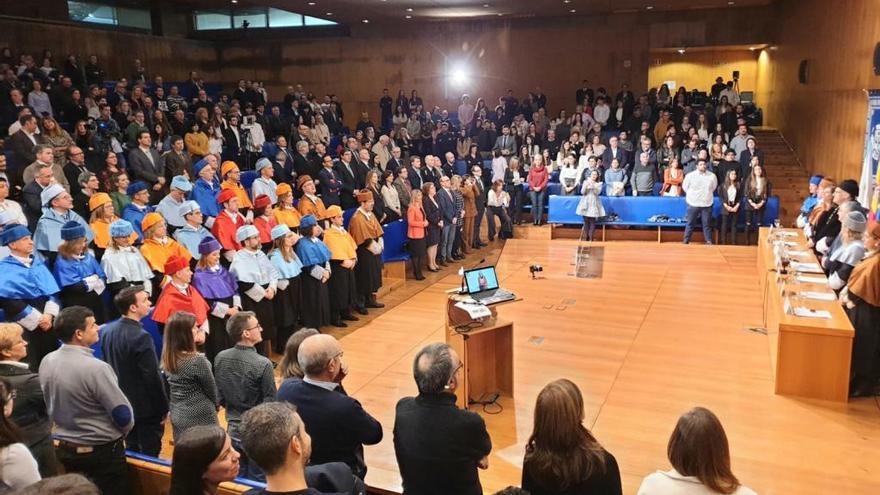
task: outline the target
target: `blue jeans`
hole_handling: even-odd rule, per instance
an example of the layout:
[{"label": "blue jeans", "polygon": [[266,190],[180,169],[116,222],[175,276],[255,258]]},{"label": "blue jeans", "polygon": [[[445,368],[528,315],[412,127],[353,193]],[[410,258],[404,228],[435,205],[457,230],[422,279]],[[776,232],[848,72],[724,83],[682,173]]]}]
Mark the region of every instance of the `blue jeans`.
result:
[{"label": "blue jeans", "polygon": [[538,191],[531,190],[529,193],[532,205],[532,209],[533,221],[538,224],[543,219],[545,190]]},{"label": "blue jeans", "polygon": [[685,227],[684,238],[684,242],[688,243],[699,218],[702,225],[702,229],[705,240],[705,242],[711,244],[712,242],[712,236],[710,223],[710,219],[712,207],[698,207],[687,205],[687,223]]}]

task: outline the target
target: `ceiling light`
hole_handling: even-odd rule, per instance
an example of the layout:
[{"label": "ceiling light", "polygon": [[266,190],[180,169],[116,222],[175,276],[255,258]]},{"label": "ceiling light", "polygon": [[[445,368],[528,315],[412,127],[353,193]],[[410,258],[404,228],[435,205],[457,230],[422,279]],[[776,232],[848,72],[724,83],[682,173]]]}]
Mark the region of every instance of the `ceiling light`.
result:
[{"label": "ceiling light", "polygon": [[685,48],[681,48],[676,51],[680,54],[685,54],[686,51]]},{"label": "ceiling light", "polygon": [[362,19],[362,21],[361,22],[366,24],[370,22],[369,21],[368,19]]},{"label": "ceiling light", "polygon": [[572,1],[570,0],[563,0],[563,1],[564,4],[568,4]]},{"label": "ceiling light", "polygon": [[411,12],[414,10],[411,8],[407,8],[406,10],[407,12]]},{"label": "ceiling light", "polygon": [[733,1],[728,1],[727,4],[728,6],[732,6],[735,5],[735,2]]},{"label": "ceiling light", "polygon": [[238,2],[238,0],[231,0],[232,5],[233,4],[237,4]]},{"label": "ceiling light", "polygon": [[410,19],[413,17],[410,15],[406,15],[405,17],[406,19]]},{"label": "ceiling light", "polygon": [[569,12],[572,13],[576,13],[576,9],[570,9]]},{"label": "ceiling light", "polygon": [[314,2],[308,2],[308,3],[309,6],[313,6],[317,4]]},{"label": "ceiling light", "polygon": [[332,12],[326,12],[325,15],[330,16],[334,15],[333,14]]}]

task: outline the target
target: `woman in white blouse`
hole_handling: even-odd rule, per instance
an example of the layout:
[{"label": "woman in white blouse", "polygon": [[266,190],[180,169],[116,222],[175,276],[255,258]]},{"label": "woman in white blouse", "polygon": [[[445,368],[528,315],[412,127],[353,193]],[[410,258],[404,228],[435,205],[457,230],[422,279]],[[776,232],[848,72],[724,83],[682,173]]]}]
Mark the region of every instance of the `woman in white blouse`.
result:
[{"label": "woman in white blouse", "polygon": [[[507,210],[510,205],[510,195],[504,190],[505,186],[504,182],[500,180],[495,180],[487,194],[487,210],[488,234],[490,242],[494,240],[496,231],[495,216],[499,217],[501,224],[501,233],[512,233],[512,226],[510,217]],[[499,241],[503,235],[499,235]]]},{"label": "woman in white blouse", "polygon": [[381,195],[385,205],[386,223],[398,220],[402,218],[400,198],[397,190],[394,185],[394,174],[389,170],[382,172],[382,180],[383,184],[381,190]]},{"label": "woman in white blouse", "polygon": [[20,434],[9,418],[13,411],[15,392],[8,380],[0,377],[0,407],[3,413],[0,417],[0,492],[15,491],[37,482],[41,479],[38,469],[38,465],[27,447],[21,441]]},{"label": "woman in white blouse", "polygon": [[754,491],[742,485],[731,471],[728,439],[718,418],[709,410],[701,407],[697,407],[681,415],[669,441],[667,455],[673,469],[666,471],[658,471],[647,476],[643,481],[637,493],[639,495],[757,495]]}]

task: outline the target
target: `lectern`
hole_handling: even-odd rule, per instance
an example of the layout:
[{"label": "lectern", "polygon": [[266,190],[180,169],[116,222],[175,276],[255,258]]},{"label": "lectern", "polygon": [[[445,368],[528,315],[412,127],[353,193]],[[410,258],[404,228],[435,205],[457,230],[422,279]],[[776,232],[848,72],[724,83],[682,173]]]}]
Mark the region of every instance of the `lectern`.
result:
[{"label": "lectern", "polygon": [[491,317],[481,322],[463,326],[456,317],[455,322],[450,321],[450,315],[454,314],[456,300],[456,296],[451,296],[447,302],[446,341],[458,354],[462,362],[462,380],[456,391],[458,408],[467,408],[470,401],[484,399],[494,393],[513,398],[513,322],[498,317],[494,309]]}]

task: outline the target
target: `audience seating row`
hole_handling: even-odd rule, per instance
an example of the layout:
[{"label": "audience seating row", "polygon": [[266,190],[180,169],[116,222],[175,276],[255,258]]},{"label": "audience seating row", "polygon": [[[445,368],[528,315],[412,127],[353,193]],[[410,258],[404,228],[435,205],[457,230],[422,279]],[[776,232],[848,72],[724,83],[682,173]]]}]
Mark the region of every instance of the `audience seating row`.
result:
[{"label": "audience seating row", "polygon": [[[129,451],[126,451],[128,468],[132,491],[132,495],[142,495],[165,494],[169,492],[171,479],[171,465],[170,461]],[[232,482],[221,483],[217,491],[217,495],[235,495],[244,493],[249,490],[256,488],[261,489],[265,488],[265,484],[242,478],[237,478]]]}]

